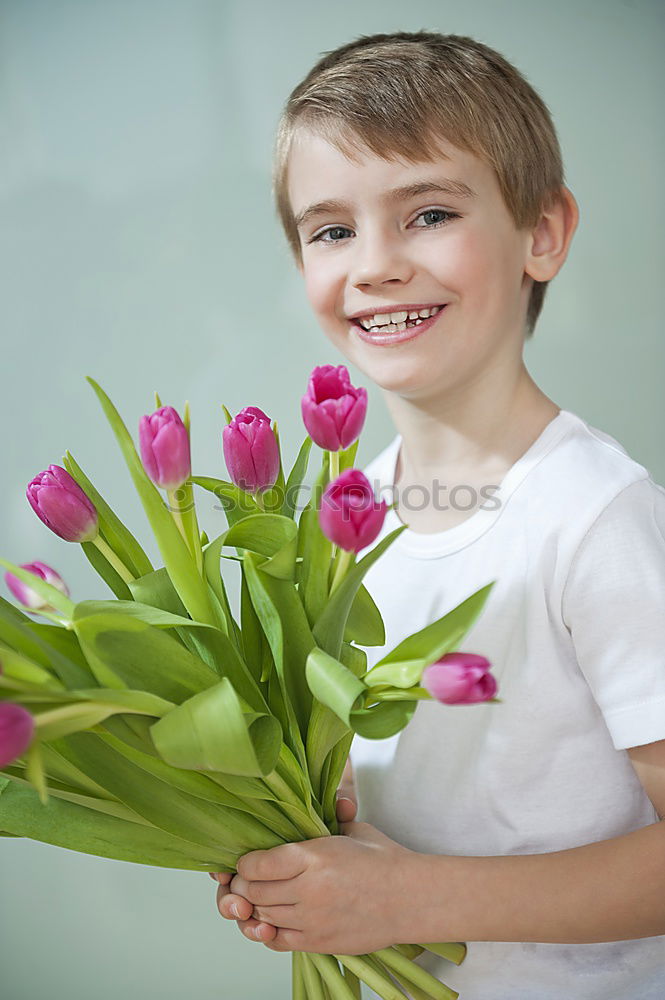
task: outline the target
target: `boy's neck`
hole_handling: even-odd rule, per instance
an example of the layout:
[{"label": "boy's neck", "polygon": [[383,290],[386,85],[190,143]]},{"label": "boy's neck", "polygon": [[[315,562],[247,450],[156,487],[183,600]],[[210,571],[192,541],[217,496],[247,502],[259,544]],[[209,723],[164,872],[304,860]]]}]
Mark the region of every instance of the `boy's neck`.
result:
[{"label": "boy's neck", "polygon": [[440,398],[424,402],[386,393],[386,403],[402,441],[396,472],[396,481],[404,486],[413,483],[430,483],[436,476],[464,475],[467,480],[484,475],[498,476],[506,473],[528,449],[561,409],[542,392],[523,365],[513,383],[503,379],[492,387],[479,385],[475,391],[467,391],[464,398]]}]

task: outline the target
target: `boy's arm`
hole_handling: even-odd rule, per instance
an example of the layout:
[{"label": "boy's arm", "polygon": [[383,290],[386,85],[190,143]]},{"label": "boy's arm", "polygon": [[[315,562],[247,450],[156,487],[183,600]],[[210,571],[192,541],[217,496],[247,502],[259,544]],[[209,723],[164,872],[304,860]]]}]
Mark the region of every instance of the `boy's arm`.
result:
[{"label": "boy's arm", "polygon": [[632,939],[665,934],[665,740],[628,750],[636,772],[662,821],[615,838],[547,854],[489,857],[473,857],[414,854],[412,861],[413,906],[409,906],[408,936],[403,943],[448,940],[565,943],[589,943]]}]

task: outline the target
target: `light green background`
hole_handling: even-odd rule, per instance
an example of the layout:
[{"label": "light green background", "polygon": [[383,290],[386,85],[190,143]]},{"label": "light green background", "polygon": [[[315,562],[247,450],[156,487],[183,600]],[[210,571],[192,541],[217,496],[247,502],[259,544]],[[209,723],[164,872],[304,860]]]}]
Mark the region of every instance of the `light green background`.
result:
[{"label": "light green background", "polygon": [[[290,459],[303,436],[298,405],[313,365],[342,362],[313,320],[270,201],[270,158],[274,127],[287,94],[321,54],[360,35],[422,28],[473,36],[509,57],[545,98],[559,130],[568,182],[580,205],[580,223],[567,263],[553,283],[526,362],[537,381],[556,402],[614,436],[661,482],[665,482],[664,408],[665,343],[662,318],[664,202],[662,191],[665,10],[660,0],[503,0],[408,0],[340,0],[325,3],[198,0],[6,0],[0,3],[0,299],[3,346],[1,409],[3,422],[0,554],[17,563],[40,559],[60,569],[76,599],[110,596],[75,545],[64,544],[37,521],[24,496],[26,482],[69,450],[132,528],[145,539],[147,522],[85,374],[100,380],[134,432],[140,415],[152,411],[155,388],[170,405],[192,404],[194,472],[222,476],[220,401],[232,411],[254,403],[278,420]],[[0,843],[0,993],[4,1000],[183,1000],[287,1000],[291,958],[251,943],[216,914],[213,883],[206,876],[101,860],[26,840]],[[394,435],[378,391],[370,389],[370,409],[358,459],[364,464]],[[208,494],[199,494],[200,520],[211,533],[224,525]]]}]

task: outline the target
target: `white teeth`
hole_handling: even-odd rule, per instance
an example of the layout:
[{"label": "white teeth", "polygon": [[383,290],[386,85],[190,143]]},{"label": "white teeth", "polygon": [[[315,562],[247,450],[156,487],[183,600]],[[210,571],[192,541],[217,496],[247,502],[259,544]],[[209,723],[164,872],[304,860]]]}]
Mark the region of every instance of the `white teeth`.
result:
[{"label": "white teeth", "polygon": [[434,315],[442,308],[439,305],[433,307],[411,312],[405,311],[390,313],[377,314],[357,320],[364,328],[371,332],[380,329],[386,332],[393,332],[397,328],[404,329],[405,320],[415,320],[419,318],[424,319]]}]

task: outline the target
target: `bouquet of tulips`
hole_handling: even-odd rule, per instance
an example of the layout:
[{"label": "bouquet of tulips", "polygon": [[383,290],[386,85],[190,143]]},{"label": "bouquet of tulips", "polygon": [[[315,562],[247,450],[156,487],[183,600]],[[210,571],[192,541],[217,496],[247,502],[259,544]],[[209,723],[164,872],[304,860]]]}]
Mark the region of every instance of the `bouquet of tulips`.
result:
[{"label": "bouquet of tulips", "polygon": [[[119,445],[165,563],[155,570],[137,539],[119,519],[70,454],[29,482],[26,497],[41,520],[62,539],[77,543],[116,599],[73,602],[58,572],[39,561],[18,566],[1,559],[8,586],[23,608],[0,598],[0,831],[111,859],[206,872],[235,872],[238,859],[248,852],[337,833],[336,794],[354,733],[377,740],[403,730],[420,699],[460,702],[495,700],[496,683],[483,657],[457,652],[458,644],[480,612],[493,582],[438,620],[401,642],[368,671],[364,648],[385,644],[383,620],[362,579],[405,526],[390,533],[358,560],[356,555],[378,538],[387,508],[353,464],[367,407],[367,391],[352,386],[345,366],[323,365],[313,370],[301,406],[307,434],[288,477],[284,477],[277,426],[258,407],[248,406],[232,418],[226,407],[222,439],[229,480],[191,475],[189,404],[183,415],[155,398],[158,410],[138,423],[139,450],[107,394],[89,377]],[[426,948],[459,964],[466,953],[462,943],[398,944],[366,956],[293,954],[293,997],[309,1000],[360,998],[361,979],[386,1000],[404,996],[401,987],[422,999],[458,996],[412,960]],[[192,487],[212,492],[224,506],[228,528],[211,541],[198,527]],[[222,558],[236,560],[240,568],[239,622],[233,616],[220,567]],[[313,441],[323,450],[310,501],[298,512],[295,500],[303,485]]]}]

